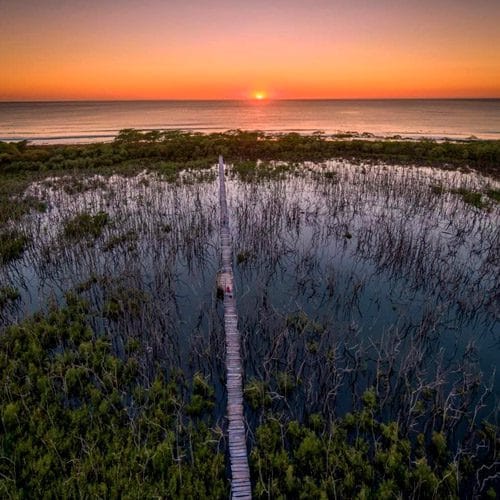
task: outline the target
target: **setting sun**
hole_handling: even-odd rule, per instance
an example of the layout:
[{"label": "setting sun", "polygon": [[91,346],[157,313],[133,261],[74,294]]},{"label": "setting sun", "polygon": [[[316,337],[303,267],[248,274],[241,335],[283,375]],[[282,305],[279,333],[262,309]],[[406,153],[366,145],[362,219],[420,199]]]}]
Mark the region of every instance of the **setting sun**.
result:
[{"label": "setting sun", "polygon": [[263,92],[255,92],[254,94],[254,98],[257,100],[262,100],[266,99],[266,94]]}]

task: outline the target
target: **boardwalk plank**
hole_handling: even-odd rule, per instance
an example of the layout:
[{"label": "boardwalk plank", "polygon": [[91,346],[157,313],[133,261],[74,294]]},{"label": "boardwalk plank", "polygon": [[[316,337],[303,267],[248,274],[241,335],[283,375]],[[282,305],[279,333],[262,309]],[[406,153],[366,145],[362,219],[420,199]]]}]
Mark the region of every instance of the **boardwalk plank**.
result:
[{"label": "boardwalk plank", "polygon": [[227,403],[227,415],[229,423],[228,434],[232,484],[231,495],[233,499],[251,499],[251,488],[243,409],[243,382],[242,377],[243,369],[240,351],[241,336],[237,328],[237,312],[234,294],[231,241],[229,227],[229,219],[226,196],[223,157],[219,156],[219,188],[220,210],[220,232],[222,267],[218,280],[224,292],[224,323],[226,339]]}]

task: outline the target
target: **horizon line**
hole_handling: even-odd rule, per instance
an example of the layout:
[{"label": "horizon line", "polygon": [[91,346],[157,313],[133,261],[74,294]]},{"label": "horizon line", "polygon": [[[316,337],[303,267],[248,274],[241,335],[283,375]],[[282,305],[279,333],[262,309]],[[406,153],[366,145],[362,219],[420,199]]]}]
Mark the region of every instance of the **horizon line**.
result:
[{"label": "horizon line", "polygon": [[46,99],[0,99],[0,104],[43,103],[85,102],[219,102],[223,101],[228,102],[258,102],[262,103],[266,102],[283,101],[431,101],[436,100],[449,101],[472,100],[478,101],[495,100],[500,100],[500,94],[499,96],[477,97],[378,97],[351,97],[347,98],[319,97],[311,98],[307,97],[289,98],[268,98],[260,100],[253,98],[129,98],[118,98],[114,99],[96,98],[80,98]]}]

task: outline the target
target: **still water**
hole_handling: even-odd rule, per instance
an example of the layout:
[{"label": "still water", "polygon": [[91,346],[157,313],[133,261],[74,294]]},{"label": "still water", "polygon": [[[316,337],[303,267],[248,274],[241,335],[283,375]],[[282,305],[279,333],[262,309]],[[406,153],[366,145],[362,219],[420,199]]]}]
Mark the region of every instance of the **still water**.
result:
[{"label": "still water", "polygon": [[[500,377],[495,370],[500,352],[500,327],[498,258],[500,243],[499,206],[492,203],[488,210],[469,206],[452,189],[485,190],[499,186],[475,174],[406,167],[401,168],[334,161],[319,165],[306,164],[282,177],[245,182],[229,172],[228,193],[240,327],[243,337],[246,380],[266,380],[273,388],[286,375],[299,384],[288,403],[294,418],[311,411],[345,411],[368,386],[376,384],[380,395],[397,408],[428,384],[446,400],[453,393],[452,405],[468,404],[463,395],[493,383],[489,409],[498,401]],[[170,183],[151,173],[134,177],[88,178],[75,187],[75,178],[49,179],[32,185],[27,193],[47,203],[47,211],[26,217],[19,227],[31,240],[22,258],[0,268],[0,282],[18,289],[22,297],[0,311],[0,327],[13,323],[55,302],[62,302],[67,291],[86,299],[95,330],[111,339],[118,354],[132,337],[143,345],[144,366],[180,369],[188,376],[201,371],[217,384],[224,380],[224,342],[221,304],[214,291],[219,261],[217,181],[212,171],[185,173],[182,181]],[[95,213],[108,212],[110,220],[100,237],[69,240],[64,233],[65,222],[79,212]],[[446,186],[446,192],[435,191],[435,186]]]},{"label": "still water", "polygon": [[67,143],[111,140],[122,128],[151,129],[178,129],[207,132],[222,131],[233,129],[310,133],[320,131],[330,134],[351,132],[372,134],[384,137],[398,135],[415,138],[422,137],[464,139],[472,136],[485,139],[500,139],[500,99],[478,100],[309,100],[255,101],[157,101],[93,102],[32,102],[16,103],[0,102],[0,140],[7,141],[27,139],[34,142],[52,143],[63,142]]}]

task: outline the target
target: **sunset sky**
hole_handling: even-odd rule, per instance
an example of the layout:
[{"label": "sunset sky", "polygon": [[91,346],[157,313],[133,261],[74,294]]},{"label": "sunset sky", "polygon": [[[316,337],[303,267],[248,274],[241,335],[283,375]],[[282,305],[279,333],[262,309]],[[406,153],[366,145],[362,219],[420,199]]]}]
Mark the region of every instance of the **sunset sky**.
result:
[{"label": "sunset sky", "polygon": [[196,0],[187,1],[149,0],[66,1],[58,0],[0,0],[0,100],[115,99],[235,99],[255,97],[258,92],[270,98],[500,97],[500,0],[280,0],[276,1]]}]

